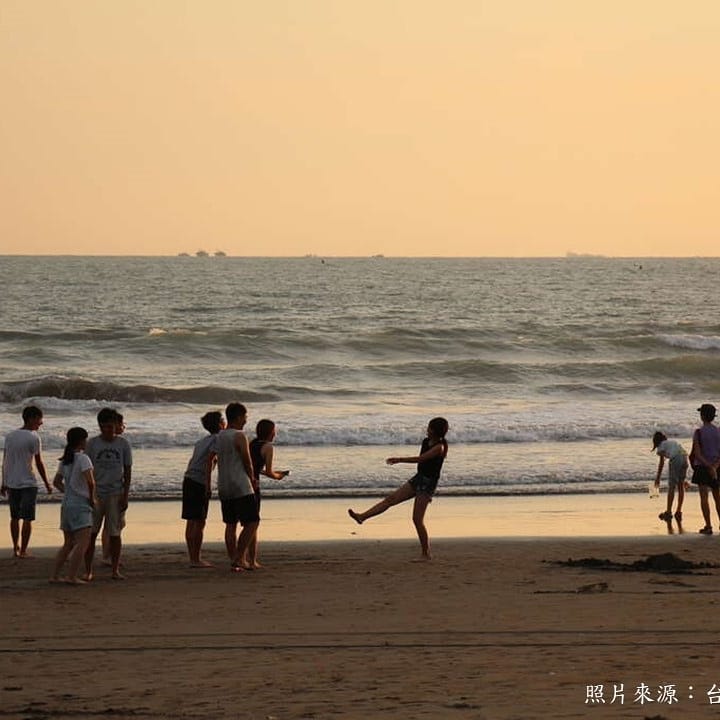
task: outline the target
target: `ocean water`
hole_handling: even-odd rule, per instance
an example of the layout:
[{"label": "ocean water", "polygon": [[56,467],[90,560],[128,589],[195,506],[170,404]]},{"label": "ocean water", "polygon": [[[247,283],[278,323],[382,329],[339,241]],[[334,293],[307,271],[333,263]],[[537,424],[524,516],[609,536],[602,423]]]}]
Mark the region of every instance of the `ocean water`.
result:
[{"label": "ocean water", "polygon": [[713,300],[720,259],[613,259],[577,257],[556,259],[230,258],[1,257],[0,262],[0,434],[19,426],[22,406],[33,401],[46,412],[42,436],[47,464],[52,467],[68,427],[78,424],[94,430],[97,410],[109,404],[125,414],[128,438],[135,449],[134,496],[146,498],[179,497],[182,474],[193,444],[203,433],[198,417],[237,399],[250,410],[249,435],[258,419],[269,416],[279,424],[275,467],[293,469],[287,480],[265,483],[266,493],[287,496],[376,494],[396,486],[412,474],[412,466],[385,466],[388,454],[415,454],[429,417],[444,415],[450,420],[450,451],[441,482],[441,492],[458,495],[641,491],[655,472],[657,457],[650,452],[652,433],[659,428],[689,445],[700,402],[720,402],[720,324]]}]

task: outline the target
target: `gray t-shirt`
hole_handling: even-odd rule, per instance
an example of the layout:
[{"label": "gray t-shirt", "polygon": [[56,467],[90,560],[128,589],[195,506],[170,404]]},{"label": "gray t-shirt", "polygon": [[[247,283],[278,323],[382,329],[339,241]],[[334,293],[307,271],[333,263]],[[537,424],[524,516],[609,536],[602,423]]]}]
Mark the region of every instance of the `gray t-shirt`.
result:
[{"label": "gray t-shirt", "polygon": [[21,428],[9,433],[5,438],[2,472],[4,481],[8,488],[17,489],[37,486],[37,479],[33,471],[32,463],[34,458],[41,450],[41,443],[39,435],[34,431]]},{"label": "gray t-shirt", "polygon": [[125,467],[132,467],[132,454],[129,442],[124,438],[120,436],[115,437],[111,442],[105,441],[100,435],[89,439],[85,452],[90,459],[94,468],[97,497],[105,497],[122,494]]},{"label": "gray t-shirt", "polygon": [[244,466],[241,455],[235,445],[235,436],[242,431],[234,429],[225,429],[217,435],[216,449],[218,462],[218,494],[221,500],[244,497],[254,493],[251,481]]},{"label": "gray t-shirt", "polygon": [[217,434],[212,434],[202,438],[195,444],[193,454],[188,464],[184,477],[196,483],[204,485],[206,481],[207,463],[210,454],[216,452],[216,446]]}]

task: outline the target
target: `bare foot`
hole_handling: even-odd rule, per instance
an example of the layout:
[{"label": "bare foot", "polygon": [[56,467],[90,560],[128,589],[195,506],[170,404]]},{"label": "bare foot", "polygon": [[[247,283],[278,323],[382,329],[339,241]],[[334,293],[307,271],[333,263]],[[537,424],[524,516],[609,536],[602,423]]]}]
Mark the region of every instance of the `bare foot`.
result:
[{"label": "bare foot", "polygon": [[52,577],[49,579],[49,583],[54,584],[64,583],[67,582],[67,578],[63,577]]},{"label": "bare foot", "polygon": [[359,514],[355,512],[351,509],[348,509],[348,515],[359,524],[363,524],[363,519],[360,518]]},{"label": "bare foot", "polygon": [[13,557],[17,557],[16,558],[20,556],[20,551],[18,546],[15,546],[13,549]]},{"label": "bare foot", "polygon": [[118,571],[114,572],[113,571],[112,578],[114,580],[125,580],[127,576],[125,576]]},{"label": "bare foot", "polygon": [[263,565],[256,561],[251,562],[248,568],[254,570],[263,568]]},{"label": "bare foot", "polygon": [[67,578],[65,581],[67,584],[75,586],[83,585],[87,585],[88,581],[81,578]]},{"label": "bare foot", "polygon": [[81,576],[81,579],[85,581],[85,582],[89,582],[93,580],[93,573],[91,572],[87,572]]},{"label": "bare foot", "polygon": [[32,555],[29,551],[25,550],[27,551],[20,551],[17,557],[21,559],[34,559],[34,555]]},{"label": "bare foot", "polygon": [[199,568],[212,568],[215,566],[211,562],[204,560],[198,560],[200,561],[190,563],[190,568],[198,569]]}]

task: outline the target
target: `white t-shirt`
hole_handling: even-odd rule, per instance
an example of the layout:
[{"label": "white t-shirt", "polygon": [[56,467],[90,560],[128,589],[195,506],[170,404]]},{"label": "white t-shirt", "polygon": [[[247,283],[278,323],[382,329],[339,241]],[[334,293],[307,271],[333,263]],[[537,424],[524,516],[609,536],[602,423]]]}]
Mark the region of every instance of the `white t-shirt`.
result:
[{"label": "white t-shirt", "polygon": [[90,494],[87,482],[83,475],[85,471],[92,469],[92,463],[87,455],[82,452],[76,452],[73,463],[68,465],[63,464],[60,460],[57,472],[63,476],[65,489],[65,498],[68,502],[75,498],[82,498],[86,500],[90,500]]},{"label": "white t-shirt", "polygon": [[657,455],[665,457],[669,459],[673,459],[680,456],[685,457],[686,453],[680,443],[674,440],[667,439],[660,443],[657,448]]},{"label": "white t-shirt", "polygon": [[34,431],[21,428],[9,433],[5,439],[3,462],[3,477],[5,485],[9,488],[18,489],[37,486],[37,479],[33,471],[32,463],[35,456],[41,452],[41,443],[39,435]]}]

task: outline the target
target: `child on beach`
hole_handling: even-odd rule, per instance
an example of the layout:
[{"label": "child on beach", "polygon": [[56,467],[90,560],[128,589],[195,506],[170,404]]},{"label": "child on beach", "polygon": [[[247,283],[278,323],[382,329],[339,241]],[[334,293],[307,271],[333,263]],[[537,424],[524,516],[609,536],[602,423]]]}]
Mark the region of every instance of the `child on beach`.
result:
[{"label": "child on beach", "polygon": [[93,563],[96,539],[105,523],[108,527],[112,569],[112,578],[116,580],[125,579],[120,570],[122,546],[121,533],[124,526],[124,514],[128,506],[129,491],[132,473],[132,451],[129,443],[125,438],[117,434],[117,411],[106,406],[99,411],[97,418],[100,434],[87,441],[86,452],[93,465],[96,483],[97,501],[95,505],[93,528],[86,556],[86,580],[91,580],[93,576]]},{"label": "child on beach", "polygon": [[[104,524],[101,536],[102,554],[102,559],[103,565],[112,567],[112,561],[110,547],[110,538],[107,524]],[[126,427],[123,414],[116,412],[116,436],[122,435],[125,431]],[[125,511],[122,511],[120,521],[120,530],[124,529],[126,525]],[[121,566],[124,564],[121,561]]]},{"label": "child on beach", "polygon": [[[218,471],[217,484],[225,530],[225,542],[233,573],[249,569],[244,563],[246,552],[257,530],[259,519],[256,498],[252,483],[254,473],[247,439],[242,430],[247,420],[247,409],[240,403],[234,402],[227,405],[225,412],[227,428],[217,434],[216,448]],[[237,535],[238,522],[242,527],[242,531]]]},{"label": "child on beach", "polygon": [[391,507],[414,497],[413,520],[421,546],[422,557],[427,560],[431,559],[428,533],[424,524],[424,518],[427,507],[436,489],[443,463],[448,451],[448,445],[445,437],[449,428],[447,420],[441,417],[431,419],[427,428],[427,436],[422,442],[419,456],[409,457],[391,457],[386,460],[387,464],[393,465],[397,463],[417,463],[417,473],[407,482],[384,499],[364,512],[358,513],[349,508],[348,513],[359,525],[370,518],[382,513]]},{"label": "child on beach", "polygon": [[221,411],[207,412],[201,419],[202,426],[210,433],[195,444],[193,453],[184,475],[182,490],[182,518],[186,520],[186,530],[185,535],[191,568],[210,568],[213,564],[201,559],[201,549],[211,493],[211,473],[216,461],[216,444],[217,434],[226,427]]},{"label": "child on beach", "polygon": [[717,472],[720,465],[720,429],[712,423],[717,413],[714,405],[707,403],[698,408],[703,425],[694,432],[691,456],[693,470],[692,483],[697,484],[700,494],[701,509],[705,523],[704,527],[698,532],[705,535],[713,535],[708,494],[712,493],[719,520],[720,518],[720,486],[718,482]]},{"label": "child on beach", "polygon": [[658,467],[655,482],[655,488],[659,487],[661,476],[666,458],[668,462],[668,487],[666,511],[659,514],[659,519],[668,522],[673,518],[672,509],[676,488],[678,498],[677,507],[674,517],[678,522],[682,522],[682,509],[685,492],[685,483],[688,467],[688,458],[686,452],[679,442],[668,439],[664,433],[658,431],[653,434],[653,449],[659,457]]},{"label": "child on beach", "polygon": [[0,494],[8,497],[10,513],[10,528],[14,557],[22,558],[31,557],[28,551],[28,547],[32,531],[32,524],[35,520],[38,488],[37,479],[33,470],[33,461],[49,495],[52,491],[41,454],[42,442],[37,432],[43,423],[43,411],[39,408],[31,404],[22,410],[23,427],[11,432],[5,437],[2,466],[2,479],[0,483]]},{"label": "child on beach", "polygon": [[[276,436],[276,426],[274,422],[268,419],[261,419],[256,426],[256,437],[250,443],[250,452],[254,473],[252,480],[257,501],[258,513],[260,509],[261,501],[260,478],[261,474],[276,480],[282,479],[289,474],[289,470],[275,471],[273,467],[274,448],[273,443]],[[244,565],[250,569],[256,569],[262,567],[257,560],[257,546],[258,540],[256,532],[247,549]]]},{"label": "child on beach", "polygon": [[[85,451],[88,434],[83,427],[73,427],[66,434],[67,443],[60,461],[53,485],[64,494],[61,507],[61,519],[60,526],[64,536],[64,544],[57,553],[51,582],[66,582],[70,584],[84,584],[86,580],[79,578],[78,573],[89,545],[93,522],[93,511],[95,500],[95,484],[92,464]],[[66,578],[60,578],[60,570],[69,557],[68,574]]]}]

